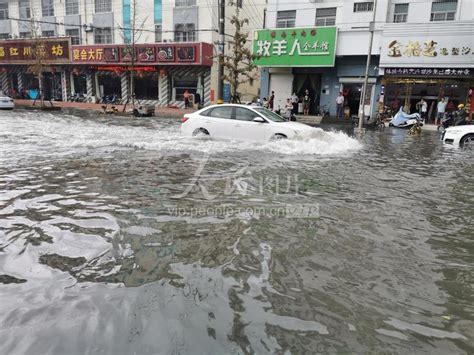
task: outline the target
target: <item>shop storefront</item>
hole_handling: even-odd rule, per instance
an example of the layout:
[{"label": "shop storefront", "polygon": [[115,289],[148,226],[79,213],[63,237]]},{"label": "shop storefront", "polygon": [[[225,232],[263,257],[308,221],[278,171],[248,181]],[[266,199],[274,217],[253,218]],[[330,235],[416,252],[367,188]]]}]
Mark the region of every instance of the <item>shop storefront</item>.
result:
[{"label": "shop storefront", "polygon": [[[67,100],[75,94],[85,95],[89,101],[98,102],[105,96],[114,97],[121,102],[130,102],[132,72],[134,77],[135,99],[141,103],[162,106],[184,107],[183,93],[187,90],[204,105],[210,104],[210,83],[213,49],[210,44],[203,43],[135,45],[135,56],[132,64],[132,47],[124,45],[69,46],[69,39],[41,39],[46,56],[42,57],[41,64],[43,71],[41,87],[45,98],[56,100]],[[34,45],[31,40],[0,42],[0,80],[2,91],[12,93],[17,97],[28,96],[26,92],[30,89],[37,90],[40,86],[34,73],[38,60],[31,49]],[[21,57],[16,53],[22,53]]]},{"label": "shop storefront", "polygon": [[402,32],[397,26],[384,28],[380,64],[380,72],[383,76],[382,84],[384,89],[383,101],[385,105],[397,109],[403,106],[407,112],[416,112],[418,102],[423,98],[428,104],[427,118],[432,121],[435,117],[437,102],[442,98],[448,101],[447,110],[455,110],[460,103],[465,104],[469,109],[473,103],[472,93],[474,86],[474,34],[474,25],[470,23],[458,23],[456,24],[437,24],[409,25],[414,28],[405,28]]},{"label": "shop storefront", "polygon": [[[336,27],[322,27],[320,28],[291,28],[256,31],[253,44],[253,53],[258,56],[256,64],[261,67],[261,97],[268,97],[273,90],[275,94],[275,110],[284,106],[287,100],[294,92],[301,100],[308,89],[311,99],[309,114],[319,114],[322,110],[336,116],[336,98],[341,91],[345,97],[344,112],[346,117],[358,114],[365,73],[367,57],[359,55],[347,56],[336,56],[338,31]],[[372,115],[375,98],[376,87],[379,83],[378,62],[378,56],[373,56],[369,73],[365,109],[366,115]]]},{"label": "shop storefront", "polygon": [[334,70],[337,33],[337,27],[323,27],[321,28],[291,28],[256,30],[254,35],[253,48],[253,53],[259,57],[254,61],[262,69],[262,96],[269,96],[271,92],[275,92],[274,109],[284,108],[287,99],[295,93],[301,100],[308,89],[311,99],[310,114],[315,114],[319,106],[323,105],[333,93],[335,70]]}]

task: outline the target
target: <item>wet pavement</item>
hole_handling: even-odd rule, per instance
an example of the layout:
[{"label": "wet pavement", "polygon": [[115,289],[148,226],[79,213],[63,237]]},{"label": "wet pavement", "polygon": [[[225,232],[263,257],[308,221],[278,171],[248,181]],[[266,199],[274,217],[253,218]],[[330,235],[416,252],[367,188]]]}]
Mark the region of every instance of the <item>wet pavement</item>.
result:
[{"label": "wet pavement", "polygon": [[369,131],[359,140],[329,125],[300,141],[281,141],[259,144],[181,137],[177,119],[142,119],[105,117],[93,114],[77,116],[17,110],[0,114],[0,354],[212,354],[321,353],[474,354],[474,237],[472,216],[474,208],[474,152],[442,146],[437,132],[426,132],[414,137],[401,130]]}]

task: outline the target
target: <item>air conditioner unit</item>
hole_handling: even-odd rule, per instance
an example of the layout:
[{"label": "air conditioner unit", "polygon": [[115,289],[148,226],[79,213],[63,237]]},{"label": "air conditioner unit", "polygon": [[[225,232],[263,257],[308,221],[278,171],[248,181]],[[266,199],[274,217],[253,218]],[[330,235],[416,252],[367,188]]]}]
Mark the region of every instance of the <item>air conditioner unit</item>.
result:
[{"label": "air conditioner unit", "polygon": [[92,23],[87,24],[89,25],[85,25],[85,24],[83,25],[85,33],[86,32],[92,32],[94,31],[94,27]]}]

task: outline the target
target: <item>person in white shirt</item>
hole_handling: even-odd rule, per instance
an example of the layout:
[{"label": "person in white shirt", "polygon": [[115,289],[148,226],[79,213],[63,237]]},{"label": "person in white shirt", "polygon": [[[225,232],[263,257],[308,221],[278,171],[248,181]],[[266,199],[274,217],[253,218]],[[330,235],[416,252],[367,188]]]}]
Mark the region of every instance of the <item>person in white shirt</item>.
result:
[{"label": "person in white shirt", "polygon": [[291,100],[292,99],[288,98],[285,107],[285,117],[289,120],[291,119],[293,108],[293,104],[292,106]]},{"label": "person in white shirt", "polygon": [[416,105],[416,107],[421,115],[421,117],[424,121],[426,118],[428,108],[428,104],[427,103],[424,99],[425,98],[421,98],[421,99]]},{"label": "person in white shirt", "polygon": [[293,106],[293,109],[292,114],[296,115],[298,112],[298,105],[299,99],[295,92],[291,97],[291,102]]},{"label": "person in white shirt", "polygon": [[441,124],[442,118],[443,120],[445,116],[446,104],[444,97],[438,102],[437,107],[437,115],[435,121],[435,125],[437,125]]},{"label": "person in white shirt", "polygon": [[337,110],[336,114],[337,118],[343,118],[344,101],[345,101],[344,97],[341,91],[339,94],[336,99],[336,106]]}]

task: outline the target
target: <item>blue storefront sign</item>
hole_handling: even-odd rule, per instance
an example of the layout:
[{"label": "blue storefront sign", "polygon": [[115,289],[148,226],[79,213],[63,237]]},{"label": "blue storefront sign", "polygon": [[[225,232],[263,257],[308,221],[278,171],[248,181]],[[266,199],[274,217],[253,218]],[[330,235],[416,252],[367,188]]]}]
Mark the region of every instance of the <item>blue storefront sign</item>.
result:
[{"label": "blue storefront sign", "polygon": [[224,84],[223,89],[223,101],[227,103],[230,103],[231,99],[231,91],[230,84]]}]

